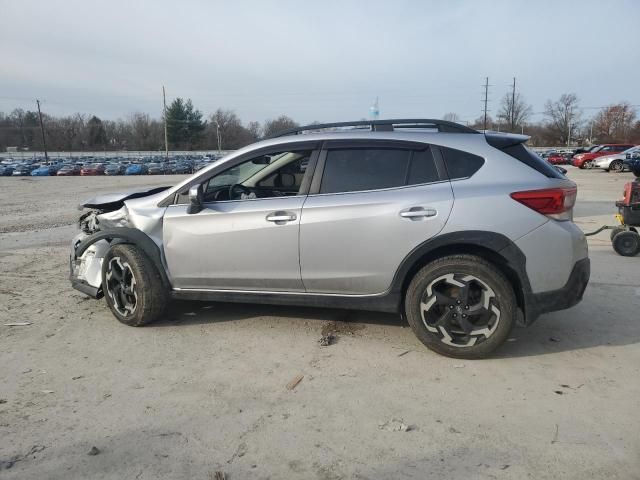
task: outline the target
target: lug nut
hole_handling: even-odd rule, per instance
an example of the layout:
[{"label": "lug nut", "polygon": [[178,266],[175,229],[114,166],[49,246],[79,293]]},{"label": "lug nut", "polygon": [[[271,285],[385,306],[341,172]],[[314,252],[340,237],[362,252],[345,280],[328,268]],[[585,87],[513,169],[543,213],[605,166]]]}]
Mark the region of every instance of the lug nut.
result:
[{"label": "lug nut", "polygon": [[449,308],[452,309],[455,307],[452,305],[450,305]]},{"label": "lug nut", "polygon": [[464,308],[468,310],[469,308],[468,304],[467,306],[466,304]]},{"label": "lug nut", "polygon": [[459,300],[458,299],[456,303],[458,304],[461,304],[461,301]]},{"label": "lug nut", "polygon": [[457,316],[458,315],[454,313],[452,316],[454,317],[452,318],[456,318]]}]

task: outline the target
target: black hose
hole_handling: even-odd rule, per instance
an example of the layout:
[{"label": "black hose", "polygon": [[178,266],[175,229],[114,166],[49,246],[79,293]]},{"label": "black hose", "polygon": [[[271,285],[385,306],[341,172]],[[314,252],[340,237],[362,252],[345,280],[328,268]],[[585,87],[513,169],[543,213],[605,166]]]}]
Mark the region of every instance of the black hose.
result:
[{"label": "black hose", "polygon": [[605,230],[610,229],[614,229],[619,227],[617,227],[604,225],[598,229],[592,232],[586,233],[583,234],[586,236],[591,236],[599,233]]}]

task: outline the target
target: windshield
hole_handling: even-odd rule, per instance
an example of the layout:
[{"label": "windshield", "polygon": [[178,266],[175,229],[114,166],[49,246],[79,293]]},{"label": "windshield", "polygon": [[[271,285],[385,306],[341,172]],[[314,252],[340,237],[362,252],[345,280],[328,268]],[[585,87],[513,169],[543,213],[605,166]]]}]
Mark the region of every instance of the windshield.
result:
[{"label": "windshield", "polygon": [[208,186],[208,191],[216,187],[238,184],[242,184],[262,170],[286,155],[293,155],[289,152],[273,154],[271,155],[266,155],[260,158],[263,163],[256,163],[256,161],[248,161],[231,168],[218,175],[210,180]]},{"label": "windshield", "polygon": [[595,146],[590,148],[590,149],[586,151],[590,153],[595,153],[601,150],[601,149],[605,147],[600,145],[599,146]]}]

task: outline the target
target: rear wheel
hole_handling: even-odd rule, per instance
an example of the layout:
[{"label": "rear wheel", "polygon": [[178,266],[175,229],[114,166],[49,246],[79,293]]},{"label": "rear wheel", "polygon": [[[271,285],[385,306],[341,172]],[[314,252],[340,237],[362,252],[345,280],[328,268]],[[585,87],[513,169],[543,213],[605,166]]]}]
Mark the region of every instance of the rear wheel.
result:
[{"label": "rear wheel", "polygon": [[501,272],[484,259],[471,255],[452,255],[435,260],[424,267],[414,276],[406,292],[405,310],[408,321],[417,337],[430,349],[444,355],[457,358],[474,359],[486,357],[502,344],[507,338],[515,322],[517,305],[514,292],[510,284]]},{"label": "rear wheel", "polygon": [[609,166],[610,171],[618,173],[623,171],[624,167],[623,161],[621,160],[613,160]]},{"label": "rear wheel", "polygon": [[166,307],[168,295],[164,287],[159,273],[155,265],[140,249],[133,245],[119,244],[110,248],[103,261],[102,283],[106,301],[114,316],[121,322],[130,326],[141,326],[158,319]]},{"label": "rear wheel", "polygon": [[624,231],[616,234],[612,242],[614,250],[620,255],[625,256],[634,256],[640,252],[640,236],[637,232],[631,231]]}]

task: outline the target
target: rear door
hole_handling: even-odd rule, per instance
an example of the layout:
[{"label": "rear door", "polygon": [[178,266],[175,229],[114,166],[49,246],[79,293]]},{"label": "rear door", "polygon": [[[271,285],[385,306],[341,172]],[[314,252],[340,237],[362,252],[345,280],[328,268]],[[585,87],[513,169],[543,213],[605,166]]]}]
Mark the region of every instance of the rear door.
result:
[{"label": "rear door", "polygon": [[387,290],[400,263],[416,246],[438,234],[445,224],[453,205],[453,193],[438,152],[428,145],[409,142],[368,141],[325,141],[313,179],[309,196],[304,203],[300,228],[300,257],[302,280],[308,293],[377,294]]}]

